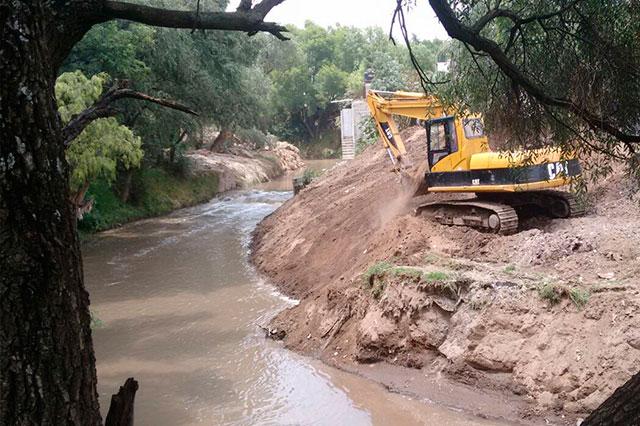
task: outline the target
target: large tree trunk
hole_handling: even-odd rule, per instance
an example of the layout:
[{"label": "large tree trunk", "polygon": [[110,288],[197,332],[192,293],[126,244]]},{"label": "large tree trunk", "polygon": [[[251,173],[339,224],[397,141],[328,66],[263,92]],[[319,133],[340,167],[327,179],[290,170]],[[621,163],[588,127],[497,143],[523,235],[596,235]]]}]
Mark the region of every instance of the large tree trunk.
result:
[{"label": "large tree trunk", "polygon": [[636,425],[640,424],[640,373],[636,373],[632,378],[619,388],[593,412],[590,416],[586,418],[582,424],[583,426],[620,425]]},{"label": "large tree trunk", "polygon": [[101,423],[96,386],[96,374],[90,326],[89,299],[84,287],[80,250],[75,228],[75,212],[69,200],[68,173],[59,118],[54,97],[54,84],[57,65],[85,29],[58,26],[54,19],[60,19],[62,15],[51,10],[55,2],[26,1],[0,2],[0,151],[0,423],[8,425],[96,425]]},{"label": "large tree trunk", "polygon": [[[93,25],[113,19],[126,19],[156,26],[244,31],[250,33],[266,31],[283,40],[285,27],[264,21],[266,14],[284,0],[264,0],[255,4],[243,0],[235,12],[202,12],[169,10],[120,1],[96,0],[0,0],[0,163],[0,425],[101,425],[96,384],[95,362],[90,328],[89,299],[83,284],[82,262],[75,226],[75,211],[69,199],[68,168],[65,158],[63,134],[54,96],[54,85],[57,70],[72,48]],[[149,96],[137,94],[136,98],[149,100]],[[70,132],[65,130],[67,143],[71,141]],[[86,110],[79,118],[87,120]]]}]

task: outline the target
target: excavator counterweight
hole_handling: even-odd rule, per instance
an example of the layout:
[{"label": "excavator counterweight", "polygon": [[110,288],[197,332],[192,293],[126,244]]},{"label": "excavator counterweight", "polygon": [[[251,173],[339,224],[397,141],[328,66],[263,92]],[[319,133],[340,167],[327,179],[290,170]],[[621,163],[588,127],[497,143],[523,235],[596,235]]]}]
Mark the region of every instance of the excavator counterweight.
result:
[{"label": "excavator counterweight", "polygon": [[368,91],[367,102],[383,144],[394,166],[401,166],[406,149],[393,116],[398,115],[422,120],[426,126],[428,167],[418,195],[432,192],[445,193],[475,193],[477,198],[429,203],[419,206],[416,210],[417,214],[426,215],[443,224],[469,226],[506,234],[517,232],[518,217],[535,211],[553,217],[568,217],[582,215],[584,211],[571,193],[549,190],[568,185],[581,174],[581,167],[577,159],[557,149],[544,149],[513,152],[495,152],[490,150],[488,139],[484,132],[482,117],[470,114],[457,114],[447,109],[437,98],[419,93]]}]

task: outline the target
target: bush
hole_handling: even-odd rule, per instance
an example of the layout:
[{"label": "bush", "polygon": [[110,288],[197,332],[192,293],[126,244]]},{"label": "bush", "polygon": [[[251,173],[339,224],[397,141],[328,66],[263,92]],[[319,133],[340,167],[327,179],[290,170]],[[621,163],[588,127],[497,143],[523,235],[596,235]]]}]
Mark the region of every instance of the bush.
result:
[{"label": "bush", "polygon": [[255,128],[246,129],[240,128],[235,131],[235,135],[243,142],[250,144],[254,149],[261,149],[266,146],[270,145],[270,138],[266,134],[259,130]]},{"label": "bush", "polygon": [[541,299],[549,301],[550,304],[557,304],[561,299],[562,294],[556,286],[550,283],[544,283],[538,287],[538,293]]},{"label": "bush", "polygon": [[303,183],[305,186],[309,184],[315,179],[321,175],[321,173],[316,170],[310,169],[306,169],[303,173],[302,180],[303,178]]}]

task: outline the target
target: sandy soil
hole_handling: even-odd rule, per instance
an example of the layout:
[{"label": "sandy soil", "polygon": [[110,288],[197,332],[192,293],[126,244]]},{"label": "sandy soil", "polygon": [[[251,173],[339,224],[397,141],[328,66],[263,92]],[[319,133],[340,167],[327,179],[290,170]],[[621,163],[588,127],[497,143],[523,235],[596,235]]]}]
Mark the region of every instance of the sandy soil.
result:
[{"label": "sandy soil", "polygon": [[[254,234],[253,263],[287,294],[300,299],[300,304],[279,314],[269,326],[275,336],[282,337],[287,347],[383,382],[392,388],[494,418],[533,423],[547,421],[572,424],[597,406],[637,371],[640,364],[640,296],[636,277],[640,272],[640,211],[635,189],[620,175],[614,175],[591,189],[591,206],[586,217],[560,220],[536,218],[524,222],[518,235],[500,236],[458,227],[445,227],[411,215],[416,203],[436,197],[410,198],[413,181],[400,182],[379,147],[373,147],[351,162],[338,164],[261,223]],[[419,165],[426,150],[423,129],[410,129],[404,132],[410,148],[409,159]],[[458,399],[433,392],[433,380],[446,386],[470,386],[474,391]],[[492,403],[472,397],[493,392]]]},{"label": "sandy soil", "polygon": [[304,164],[299,152],[298,148],[286,142],[277,142],[273,147],[256,151],[238,147],[232,149],[227,153],[212,152],[207,149],[200,149],[187,153],[186,156],[192,164],[193,173],[216,173],[219,178],[219,192],[223,192],[252,185],[258,183],[266,182],[287,172],[302,168]]}]

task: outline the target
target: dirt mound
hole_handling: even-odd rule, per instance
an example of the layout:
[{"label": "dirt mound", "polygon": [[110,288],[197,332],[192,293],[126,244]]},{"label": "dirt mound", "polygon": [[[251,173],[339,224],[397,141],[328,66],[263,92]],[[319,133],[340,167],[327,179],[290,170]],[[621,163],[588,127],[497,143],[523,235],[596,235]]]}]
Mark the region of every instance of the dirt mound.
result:
[{"label": "dirt mound", "polygon": [[[523,224],[521,233],[503,237],[458,227],[445,227],[411,215],[412,208],[421,201],[447,197],[430,195],[417,199],[409,198],[415,183],[407,178],[401,183],[380,147],[370,148],[353,161],[337,165],[262,222],[254,235],[253,262],[285,292],[302,300],[299,304],[275,317],[272,327],[284,330],[286,346],[319,357],[328,362],[358,369],[361,363],[383,362],[421,369],[430,377],[444,377],[485,389],[519,396],[530,404],[528,409],[518,408],[520,417],[553,413],[575,419],[594,408],[637,371],[640,360],[640,298],[635,278],[640,271],[640,233],[637,204],[629,198],[634,192],[618,177],[612,177],[591,192],[596,204],[585,217],[566,220],[531,219]],[[403,133],[409,149],[408,160],[417,165],[423,162],[426,149],[423,129],[409,129]],[[412,382],[417,370],[406,370],[406,383]]]}]

